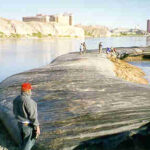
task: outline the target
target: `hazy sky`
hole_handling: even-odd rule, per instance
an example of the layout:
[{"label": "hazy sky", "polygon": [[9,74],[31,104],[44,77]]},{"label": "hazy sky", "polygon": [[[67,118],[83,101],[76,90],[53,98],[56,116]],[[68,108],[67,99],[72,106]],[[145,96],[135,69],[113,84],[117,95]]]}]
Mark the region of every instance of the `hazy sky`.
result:
[{"label": "hazy sky", "polygon": [[138,26],[143,29],[146,29],[146,23],[147,19],[150,19],[150,0],[0,0],[0,16],[3,17],[13,19],[21,20],[22,16],[33,16],[38,13],[47,14],[54,14],[58,13],[69,12],[73,14],[74,16],[74,24],[79,24],[79,23],[87,25],[93,24],[94,25],[103,25],[114,28],[117,27],[126,27],[133,28],[136,26]]}]

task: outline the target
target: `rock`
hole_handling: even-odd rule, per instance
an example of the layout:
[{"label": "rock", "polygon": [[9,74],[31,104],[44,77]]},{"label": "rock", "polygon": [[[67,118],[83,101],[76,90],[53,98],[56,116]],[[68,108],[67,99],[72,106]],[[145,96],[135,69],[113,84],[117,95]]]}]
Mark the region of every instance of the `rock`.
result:
[{"label": "rock", "polygon": [[[20,92],[20,86],[22,82],[30,82],[33,86],[33,98],[38,104],[39,119],[41,127],[41,135],[37,142],[37,146],[39,149],[66,150],[70,150],[78,148],[84,141],[91,143],[92,138],[94,142],[96,138],[101,139],[95,142],[99,144],[101,140],[107,143],[109,143],[104,145],[103,149],[108,150],[108,147],[116,143],[116,148],[119,144],[118,140],[124,143],[131,131],[136,131],[136,136],[141,130],[141,126],[149,122],[150,110],[150,105],[149,101],[150,93],[150,87],[146,85],[142,85],[128,82],[120,79],[115,76],[113,63],[109,60],[107,58],[105,54],[98,54],[98,50],[86,53],[88,54],[82,55],[78,53],[71,53],[59,57],[49,65],[41,68],[32,70],[15,75],[7,79],[0,84],[0,105],[5,107],[12,111],[12,104],[13,100]],[[149,136],[149,128],[144,129],[144,134]],[[8,124],[7,128],[15,127],[15,123],[11,124]],[[0,118],[3,123],[7,123],[7,118]],[[0,109],[0,114],[5,113],[5,109]],[[102,139],[105,135],[105,140]],[[12,134],[13,137],[17,135]],[[142,150],[147,150],[146,148]]]},{"label": "rock", "polygon": [[118,77],[127,81],[129,81],[142,84],[148,84],[148,81],[144,78],[145,74],[140,68],[136,67],[135,66],[128,63],[122,60],[118,59],[115,57],[112,56],[108,58],[114,63],[115,67],[114,71],[115,71],[117,77]]},{"label": "rock", "polygon": [[85,33],[85,36],[98,37],[110,37],[111,35],[111,33],[107,27],[103,26],[94,26],[90,25],[88,26],[80,25],[76,25],[76,27],[79,27],[83,29]]},{"label": "rock", "polygon": [[114,36],[121,36],[134,35],[132,36],[137,35],[146,35],[147,34],[146,31],[138,29],[123,28],[122,28],[116,28],[111,30],[111,34]]},{"label": "rock", "polygon": [[25,22],[14,20],[10,20],[2,18],[0,18],[0,32],[9,36],[13,34],[26,35],[31,35],[37,33],[39,33],[43,35],[60,36],[80,37],[84,37],[84,33],[83,29],[77,27],[57,24],[58,23],[51,23],[33,22]]}]

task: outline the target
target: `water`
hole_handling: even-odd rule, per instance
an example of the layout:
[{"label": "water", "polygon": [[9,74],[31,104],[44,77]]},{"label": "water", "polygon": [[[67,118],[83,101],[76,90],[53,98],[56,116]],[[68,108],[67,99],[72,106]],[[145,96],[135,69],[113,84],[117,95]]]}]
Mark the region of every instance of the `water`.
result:
[{"label": "water", "polygon": [[[50,63],[53,60],[57,57],[63,54],[65,54],[71,52],[78,51],[79,49],[80,42],[84,42],[84,39],[72,38],[55,38],[53,39],[24,39],[12,40],[8,39],[8,40],[1,39],[0,42],[0,82],[6,78],[17,73],[18,73],[31,69],[43,66]],[[149,39],[145,37],[109,37],[105,38],[86,38],[85,41],[87,45],[87,49],[96,49],[98,48],[98,44],[100,41],[103,42],[103,47],[116,47],[137,46],[145,46],[150,45],[150,39]]]},{"label": "water", "polygon": [[142,69],[145,73],[146,74],[145,77],[149,82],[150,84],[150,61],[136,61],[134,62],[130,62],[130,64],[134,65]]},{"label": "water", "polygon": [[112,37],[96,38],[88,38],[86,39],[86,43],[88,43],[88,46],[86,46],[90,49],[98,49],[98,43],[101,42],[102,42],[103,46],[103,47],[107,48],[105,47],[124,47],[139,46],[146,46],[150,45],[150,38],[146,37],[138,36],[140,37],[136,36],[138,37]]},{"label": "water", "polygon": [[43,40],[39,39],[31,39],[23,40],[25,39],[15,40],[0,40],[0,82],[11,75],[35,68],[48,64],[58,56],[71,52],[75,51],[79,49],[78,47],[81,40],[82,39],[68,39],[66,38],[62,39],[63,38],[59,39],[56,38],[51,40],[47,39]]}]

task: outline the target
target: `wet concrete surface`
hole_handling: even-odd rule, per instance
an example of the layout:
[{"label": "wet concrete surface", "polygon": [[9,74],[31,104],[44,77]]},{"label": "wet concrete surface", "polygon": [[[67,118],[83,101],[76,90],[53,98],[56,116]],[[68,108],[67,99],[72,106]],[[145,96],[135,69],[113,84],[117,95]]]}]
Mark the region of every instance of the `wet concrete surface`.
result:
[{"label": "wet concrete surface", "polygon": [[[80,149],[84,149],[88,147],[82,147],[83,143],[82,142],[90,143],[92,139],[97,142],[103,140],[103,136],[108,137],[107,140],[108,145],[103,147],[103,149],[108,150],[109,144],[112,145],[109,141],[109,135],[117,135],[117,138],[114,136],[113,140],[117,147],[120,142],[118,142],[118,135],[124,135],[119,137],[122,138],[121,142],[125,141],[123,137],[131,137],[129,132],[134,130],[139,131],[141,126],[149,122],[150,118],[150,89],[149,85],[143,85],[131,83],[120,79],[116,77],[113,71],[114,67],[112,63],[107,59],[105,54],[98,54],[97,51],[93,51],[81,56],[79,53],[71,53],[59,57],[49,65],[36,69],[15,75],[7,79],[0,84],[0,112],[2,113],[8,109],[12,113],[12,104],[13,100],[20,92],[20,85],[24,82],[30,82],[33,86],[33,98],[38,104],[38,110],[41,129],[41,135],[37,142],[38,149],[48,149],[57,150],[61,149],[65,150]],[[16,127],[15,123],[8,124],[8,118],[0,117],[1,121],[5,124],[8,130],[14,130],[10,132],[15,139],[17,138],[13,132]],[[149,136],[149,129],[143,132]],[[14,122],[13,114],[11,117]]]}]

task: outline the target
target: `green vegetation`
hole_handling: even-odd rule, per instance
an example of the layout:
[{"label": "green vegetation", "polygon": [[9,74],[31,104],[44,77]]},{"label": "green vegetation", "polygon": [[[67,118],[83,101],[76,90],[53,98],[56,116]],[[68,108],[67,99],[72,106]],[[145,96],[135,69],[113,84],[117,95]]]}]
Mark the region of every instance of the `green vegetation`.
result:
[{"label": "green vegetation", "polygon": [[21,38],[22,36],[23,35],[13,33],[12,32],[10,36],[9,34],[9,36],[0,31],[0,38]]},{"label": "green vegetation", "polygon": [[93,37],[93,35],[89,32],[85,30],[85,36],[88,36]]},{"label": "green vegetation", "polygon": [[19,34],[10,33],[12,34],[8,37],[13,38],[21,38],[23,36]]},{"label": "green vegetation", "polygon": [[129,36],[144,36],[144,34],[127,34],[123,33],[125,34],[119,34],[121,35],[115,34],[117,35],[113,34],[112,33],[111,37],[116,37]]},{"label": "green vegetation", "polygon": [[112,33],[111,36],[114,37],[128,36],[144,36],[145,34],[144,33],[130,32],[119,32],[117,33]]},{"label": "green vegetation", "polygon": [[130,36],[137,35],[137,34],[133,32],[134,33],[130,33],[122,32],[119,34],[122,36]]},{"label": "green vegetation", "polygon": [[70,37],[78,38],[78,36],[65,35],[60,35],[57,37],[61,37],[72,38]]},{"label": "green vegetation", "polygon": [[44,35],[43,36],[41,32],[37,32],[39,33],[32,33],[32,36],[35,37],[42,38]]},{"label": "green vegetation", "polygon": [[48,34],[48,36],[52,36],[52,34]]},{"label": "green vegetation", "polygon": [[60,35],[57,37],[72,37],[69,35]]},{"label": "green vegetation", "polygon": [[[35,37],[40,38],[49,37],[53,37],[53,35],[49,33],[48,35],[44,35],[40,32],[30,34],[24,35],[13,33],[10,34],[12,35],[7,35],[4,33],[0,31],[0,38],[17,38],[28,37],[32,37],[30,38]],[[69,38],[72,36],[70,35],[59,35],[54,37],[64,37]],[[76,38],[78,38],[78,36],[73,36]]]},{"label": "green vegetation", "polygon": [[4,33],[0,31],[0,34],[4,34]]},{"label": "green vegetation", "polygon": [[2,32],[0,30],[0,38],[5,38],[7,36]]},{"label": "green vegetation", "polygon": [[44,35],[40,32],[36,33],[32,33],[31,37],[36,37],[40,38],[47,37],[51,37],[52,35],[53,34]]}]

